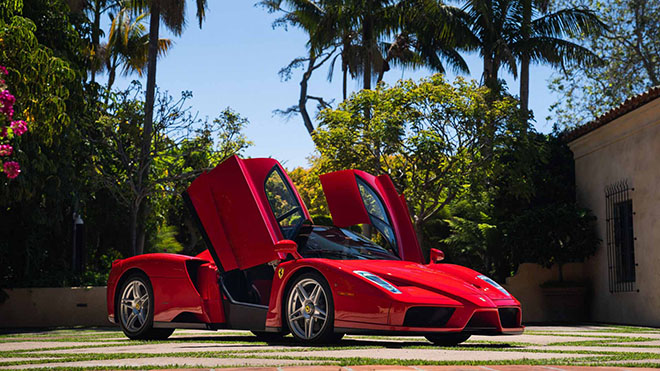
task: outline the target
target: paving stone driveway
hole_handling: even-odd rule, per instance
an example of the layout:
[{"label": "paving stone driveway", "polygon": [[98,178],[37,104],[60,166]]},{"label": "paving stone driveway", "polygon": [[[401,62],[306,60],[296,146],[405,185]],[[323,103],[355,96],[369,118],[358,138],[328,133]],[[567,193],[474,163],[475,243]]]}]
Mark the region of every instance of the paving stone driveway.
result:
[{"label": "paving stone driveway", "polygon": [[259,341],[247,331],[211,331],[177,330],[168,341],[154,342],[129,341],[117,328],[88,329],[61,329],[46,331],[20,331],[0,330],[0,369],[61,368],[117,369],[266,367],[275,370],[360,370],[525,370],[533,367],[539,370],[576,370],[588,366],[604,366],[617,370],[633,367],[660,367],[660,329],[635,327],[586,325],[588,326],[554,327],[529,326],[523,335],[511,336],[474,336],[459,347],[435,347],[421,337],[389,337],[347,336],[338,345],[323,347],[304,347],[297,344],[289,336],[279,343],[267,344]]}]

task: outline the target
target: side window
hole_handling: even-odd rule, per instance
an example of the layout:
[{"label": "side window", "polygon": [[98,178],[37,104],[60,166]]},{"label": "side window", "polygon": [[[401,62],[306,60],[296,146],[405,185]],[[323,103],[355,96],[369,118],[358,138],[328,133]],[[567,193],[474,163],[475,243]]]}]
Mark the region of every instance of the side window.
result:
[{"label": "side window", "polygon": [[383,236],[394,250],[396,250],[396,239],[384,206],[381,200],[372,188],[361,179],[358,176],[356,179],[359,190],[366,209],[369,215],[371,222],[374,226]]},{"label": "side window", "polygon": [[266,179],[265,186],[265,192],[272,211],[276,219],[285,238],[291,238],[290,235],[298,224],[304,222],[304,215],[301,207],[293,191],[278,167],[274,167]]},{"label": "side window", "polygon": [[636,290],[636,267],[634,249],[635,241],[633,223],[634,216],[632,199],[630,193],[635,188],[629,188],[627,181],[623,180],[606,187],[606,215],[608,262],[610,292],[630,292]]}]

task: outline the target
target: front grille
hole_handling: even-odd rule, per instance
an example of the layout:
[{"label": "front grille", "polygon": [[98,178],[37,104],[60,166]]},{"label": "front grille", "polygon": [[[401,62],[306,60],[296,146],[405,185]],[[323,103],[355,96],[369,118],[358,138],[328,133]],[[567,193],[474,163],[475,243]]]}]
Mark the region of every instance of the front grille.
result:
[{"label": "front grille", "polygon": [[475,312],[470,320],[467,324],[465,328],[466,331],[494,330],[497,329],[497,320],[495,317],[495,311],[482,311],[480,312]]},{"label": "front grille", "polygon": [[436,307],[412,307],[407,310],[405,317],[403,326],[410,327],[422,327],[433,328],[444,327],[454,312],[456,308]]},{"label": "front grille", "polygon": [[519,309],[517,308],[499,308],[498,310],[500,318],[501,326],[504,328],[515,328],[520,326],[518,319]]}]

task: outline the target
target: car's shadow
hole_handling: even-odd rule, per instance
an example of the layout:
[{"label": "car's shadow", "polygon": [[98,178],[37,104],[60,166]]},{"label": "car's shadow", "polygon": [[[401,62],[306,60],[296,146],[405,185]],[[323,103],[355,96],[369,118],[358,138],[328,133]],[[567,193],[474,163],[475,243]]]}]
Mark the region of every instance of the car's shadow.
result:
[{"label": "car's shadow", "polygon": [[[396,349],[421,347],[428,348],[436,347],[432,343],[415,339],[411,339],[407,341],[405,337],[401,337],[400,340],[360,338],[345,338],[337,342],[329,343],[323,343],[305,344],[298,341],[292,337],[288,336],[274,341],[265,341],[270,346],[293,347],[312,347],[335,348],[339,349],[346,348],[371,348],[376,347]],[[206,342],[220,342],[224,343],[228,346],[252,347],[263,346],[264,341],[254,336],[248,335],[243,336],[229,335],[219,335],[217,336],[177,336],[170,338],[170,341],[185,342],[203,341]],[[486,348],[500,349],[503,348],[518,348],[519,346],[503,342],[501,343],[465,343],[452,347],[457,349]]]}]

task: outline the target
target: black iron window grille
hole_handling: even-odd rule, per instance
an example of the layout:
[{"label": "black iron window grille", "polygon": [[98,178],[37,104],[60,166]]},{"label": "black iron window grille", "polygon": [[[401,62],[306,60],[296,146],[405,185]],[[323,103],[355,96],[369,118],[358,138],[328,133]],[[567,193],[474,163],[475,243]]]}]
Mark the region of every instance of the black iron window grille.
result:
[{"label": "black iron window grille", "polygon": [[635,287],[636,276],[635,271],[636,267],[634,249],[633,206],[630,194],[635,188],[629,188],[627,180],[623,180],[606,187],[606,220],[609,289],[611,293],[639,291]]}]

